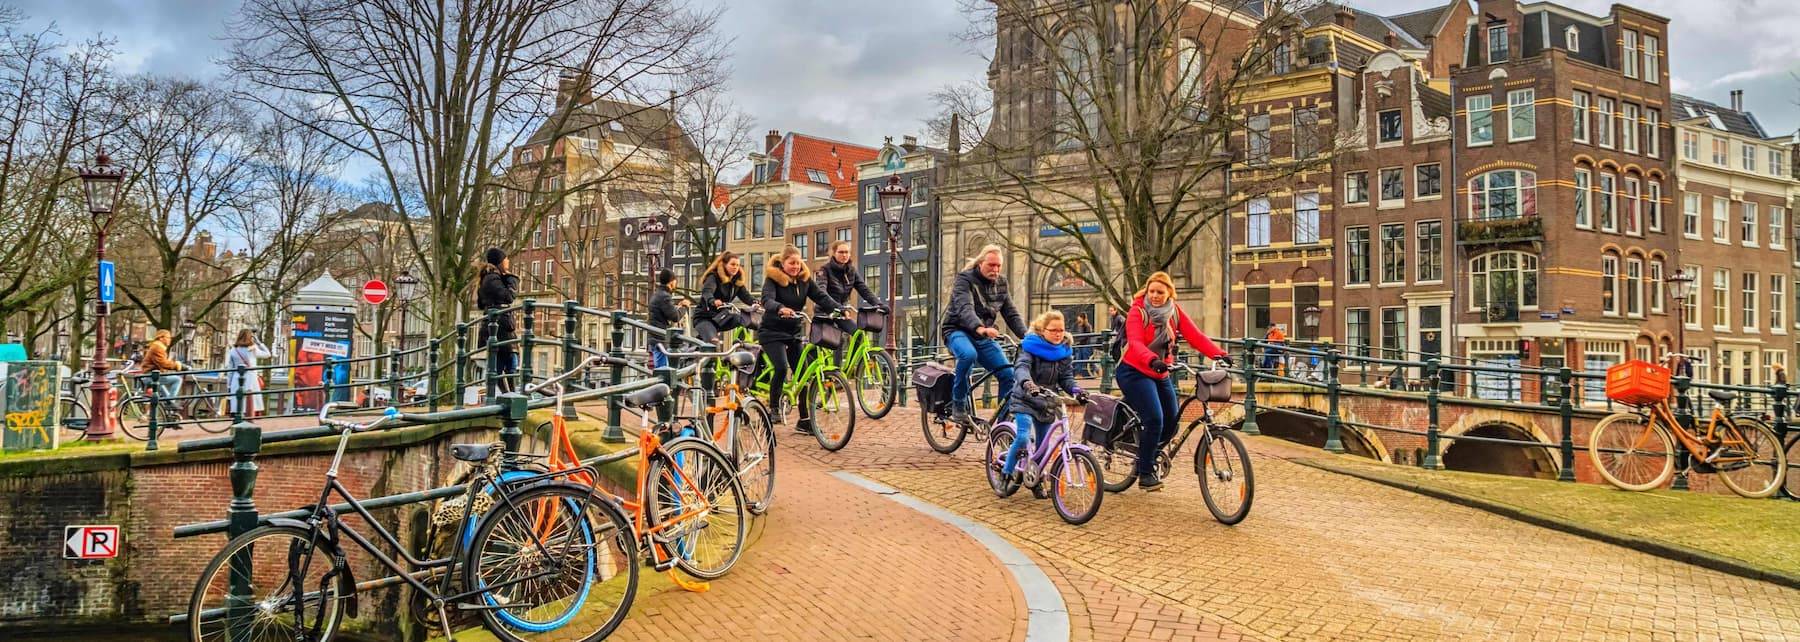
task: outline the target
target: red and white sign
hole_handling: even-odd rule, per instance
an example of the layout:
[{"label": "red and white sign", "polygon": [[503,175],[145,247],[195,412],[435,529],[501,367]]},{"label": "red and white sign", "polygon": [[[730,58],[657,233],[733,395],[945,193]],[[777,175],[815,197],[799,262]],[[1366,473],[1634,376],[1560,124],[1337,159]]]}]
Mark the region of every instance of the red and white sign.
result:
[{"label": "red and white sign", "polygon": [[80,525],[65,527],[65,545],[64,558],[69,559],[108,559],[117,557],[120,546],[120,528],[116,525]]},{"label": "red and white sign", "polygon": [[365,301],[372,305],[379,305],[386,301],[389,297],[389,291],[387,285],[382,281],[377,279],[373,279],[366,282],[362,288],[362,296]]}]

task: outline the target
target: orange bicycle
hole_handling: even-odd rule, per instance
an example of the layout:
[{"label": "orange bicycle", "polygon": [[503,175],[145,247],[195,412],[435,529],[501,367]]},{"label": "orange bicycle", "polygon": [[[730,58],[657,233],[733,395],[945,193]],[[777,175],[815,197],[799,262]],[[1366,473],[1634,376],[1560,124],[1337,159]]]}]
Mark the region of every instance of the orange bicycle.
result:
[{"label": "orange bicycle", "polygon": [[1723,390],[1706,391],[1715,404],[1703,432],[1684,427],[1676,418],[1669,405],[1670,369],[1641,361],[1630,361],[1608,369],[1606,391],[1609,398],[1638,407],[1605,417],[1593,428],[1587,448],[1595,468],[1610,484],[1627,491],[1645,491],[1663,486],[1674,473],[1677,440],[1692,456],[1692,471],[1717,474],[1726,487],[1745,498],[1765,498],[1779,490],[1786,472],[1786,455],[1778,438],[1766,424],[1752,417],[1731,415],[1727,410],[1737,393]]}]

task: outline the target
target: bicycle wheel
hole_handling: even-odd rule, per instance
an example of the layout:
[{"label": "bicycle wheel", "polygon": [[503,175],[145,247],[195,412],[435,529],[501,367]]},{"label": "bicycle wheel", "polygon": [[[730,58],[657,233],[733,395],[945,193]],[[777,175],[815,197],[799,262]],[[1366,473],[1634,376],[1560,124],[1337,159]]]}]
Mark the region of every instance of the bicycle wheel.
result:
[{"label": "bicycle wheel", "polygon": [[864,415],[871,419],[882,419],[892,410],[899,393],[898,371],[892,355],[885,351],[870,351],[865,360],[857,369],[856,381],[858,393],[858,402]]},{"label": "bicycle wheel", "polygon": [[[192,401],[188,408],[191,416],[202,431],[213,434],[223,433],[230,429],[233,422],[226,418],[217,417],[218,409],[216,401],[211,398],[200,398]],[[245,403],[248,404],[248,396]]]},{"label": "bicycle wheel", "polygon": [[775,431],[766,411],[759,401],[748,400],[733,414],[737,427],[732,453],[749,512],[758,515],[767,513],[775,491]]},{"label": "bicycle wheel", "polygon": [[[1001,473],[1001,467],[1016,436],[1013,426],[1008,425],[995,426],[991,433],[986,449],[985,474],[991,488],[996,495],[1003,498],[1011,496],[1019,489],[1019,482],[1011,476]],[[1025,464],[1020,462],[1021,467]]]},{"label": "bicycle wheel", "polygon": [[[149,419],[151,403],[147,397],[139,396],[134,396],[120,401],[118,405],[119,428],[130,438],[139,441],[149,441]],[[159,412],[158,421],[162,429],[166,430],[166,420]]]},{"label": "bicycle wheel", "polygon": [[1621,489],[1631,491],[1644,491],[1659,487],[1674,473],[1675,445],[1667,428],[1636,413],[1623,412],[1611,415],[1598,422],[1590,435],[1588,449],[1594,467],[1608,482]]},{"label": "bicycle wheel", "polygon": [[930,448],[939,453],[950,454],[956,451],[967,437],[968,427],[930,410],[921,407],[919,415],[921,429]]},{"label": "bicycle wheel", "polygon": [[1214,429],[1209,428],[1203,434],[1195,453],[1195,472],[1198,477],[1205,504],[1217,521],[1227,525],[1235,525],[1247,517],[1254,498],[1254,482],[1252,466],[1246,449],[1238,435],[1227,429]]},{"label": "bicycle wheel", "polygon": [[852,398],[852,387],[842,373],[837,371],[827,371],[817,380],[812,383],[806,410],[810,415],[814,435],[821,447],[828,451],[838,451],[848,444],[854,432],[858,411]]},{"label": "bicycle wheel", "polygon": [[748,530],[748,509],[735,471],[717,449],[701,441],[684,439],[665,444],[662,456],[653,458],[646,472],[646,484],[653,487],[644,500],[644,510],[652,539],[671,553],[682,571],[701,579],[714,579],[728,573],[741,554]]},{"label": "bicycle wheel", "polygon": [[[203,571],[189,602],[187,626],[190,641],[255,641],[330,640],[343,622],[344,600],[356,592],[348,574],[338,572],[329,545],[315,538],[310,530],[290,526],[262,526],[230,540]],[[232,597],[232,584],[240,585],[241,595]]]},{"label": "bicycle wheel", "polygon": [[1069,450],[1066,457],[1059,457],[1047,472],[1045,481],[1049,484],[1052,501],[1058,515],[1067,523],[1073,525],[1085,524],[1096,516],[1105,494],[1101,491],[1102,474],[1099,460],[1088,450]]},{"label": "bicycle wheel", "polygon": [[1794,498],[1800,498],[1800,470],[1796,470],[1800,467],[1800,433],[1790,427],[1785,453],[1786,467],[1783,484],[1787,496]]},{"label": "bicycle wheel", "polygon": [[532,486],[506,496],[482,520],[475,537],[463,556],[464,586],[479,590],[486,627],[503,641],[520,642],[541,639],[594,641],[606,637],[622,622],[634,598],[638,576],[635,545],[625,518],[612,504],[595,499],[589,489],[571,484],[556,483]]},{"label": "bicycle wheel", "polygon": [[[1138,431],[1138,424],[1135,416],[1128,414],[1115,431],[1111,444],[1095,444],[1094,451],[1103,471],[1102,485],[1109,492],[1118,493],[1129,489],[1137,480],[1136,466],[1137,454],[1136,439]],[[1121,411],[1130,412],[1121,404]]]},{"label": "bicycle wheel", "polygon": [[1774,432],[1760,420],[1752,417],[1733,417],[1730,421],[1719,425],[1721,444],[1714,450],[1727,449],[1738,452],[1721,455],[1712,462],[1721,481],[1734,492],[1746,498],[1764,498],[1773,494],[1781,487],[1786,469],[1786,454]]}]

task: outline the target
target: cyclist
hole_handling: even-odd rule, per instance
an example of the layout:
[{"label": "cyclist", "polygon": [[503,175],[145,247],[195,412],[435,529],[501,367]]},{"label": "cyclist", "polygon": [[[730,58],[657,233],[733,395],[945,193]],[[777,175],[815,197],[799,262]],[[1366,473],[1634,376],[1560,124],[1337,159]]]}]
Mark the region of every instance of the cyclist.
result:
[{"label": "cyclist", "polygon": [[1076,383],[1072,348],[1067,337],[1064,315],[1057,311],[1047,311],[1038,316],[1030,323],[1030,331],[1021,342],[1014,370],[1019,384],[1013,390],[1008,410],[1015,415],[1016,434],[1001,469],[1006,476],[1016,476],[1018,459],[1028,441],[1038,442],[1044,439],[1056,418],[1050,406],[1050,401],[1034,396],[1043,387],[1074,396],[1081,403],[1086,403],[1087,393]]},{"label": "cyclist", "polygon": [[742,314],[729,308],[732,301],[753,306],[756,302],[750,295],[739,255],[727,251],[721,253],[707,268],[701,285],[695,320],[695,331],[698,338],[713,343],[719,334],[744,326],[748,321]]},{"label": "cyclist", "polygon": [[991,372],[998,383],[999,399],[1009,398],[1015,375],[1002,349],[992,340],[1000,335],[997,323],[1003,320],[1015,336],[1025,336],[1026,326],[1009,297],[1006,280],[1001,275],[1005,250],[997,245],[989,245],[982,248],[969,265],[955,276],[941,328],[946,344],[956,359],[955,378],[952,390],[952,420],[967,425],[970,421],[970,376],[977,363]]},{"label": "cyclist", "polygon": [[[888,312],[888,305],[878,297],[862,277],[852,259],[851,242],[844,240],[836,240],[829,247],[829,256],[820,266],[819,270],[823,278],[826,293],[834,300],[847,307],[852,293],[860,295],[862,304],[875,307],[884,315]],[[847,319],[837,322],[847,335],[857,329],[854,319]],[[838,362],[842,365],[847,344],[839,347],[835,356]]]},{"label": "cyclist", "polygon": [[[666,330],[680,321],[683,315],[681,308],[691,305],[685,298],[678,302],[674,300],[674,291],[677,281],[676,277],[672,270],[666,268],[659,271],[657,277],[657,286],[648,303],[649,311],[649,323],[656,328]],[[668,365],[667,349],[661,339],[653,336],[648,342],[652,358],[653,367],[660,368]]]},{"label": "cyclist", "polygon": [[173,343],[170,331],[166,329],[158,329],[151,340],[144,348],[142,357],[138,364],[138,373],[149,373],[153,371],[164,373],[158,376],[157,380],[148,382],[158,387],[158,393],[163,400],[179,396],[183,379],[178,375],[170,374],[187,369],[182,364],[169,357],[169,351]]},{"label": "cyclist", "polygon": [[[780,404],[787,378],[798,362],[802,351],[803,325],[799,316],[809,299],[814,303],[816,313],[829,314],[839,309],[840,305],[818,286],[800,251],[792,246],[786,246],[778,255],[771,257],[765,267],[765,280],[762,286],[763,320],[756,336],[771,364],[768,405],[773,411],[773,421],[778,425],[785,421],[785,410]],[[804,415],[795,427],[797,432],[811,434],[811,426]],[[803,404],[811,401],[803,398],[799,401]]]},{"label": "cyclist", "polygon": [[1175,301],[1175,290],[1171,277],[1162,271],[1150,276],[1143,289],[1135,296],[1125,324],[1126,346],[1123,362],[1116,367],[1115,376],[1125,401],[1138,415],[1140,422],[1136,468],[1140,488],[1149,492],[1160,490],[1162,483],[1155,470],[1157,454],[1175,435],[1179,420],[1176,390],[1172,381],[1168,380],[1169,364],[1177,354],[1177,340],[1184,339],[1204,356],[1230,363],[1227,354],[1199,330]]}]

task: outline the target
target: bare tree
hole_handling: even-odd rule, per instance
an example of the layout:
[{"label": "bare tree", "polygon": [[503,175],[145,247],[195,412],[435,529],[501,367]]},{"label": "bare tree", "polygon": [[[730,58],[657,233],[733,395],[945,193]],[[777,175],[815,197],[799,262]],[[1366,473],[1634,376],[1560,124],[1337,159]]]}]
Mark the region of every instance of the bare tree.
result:
[{"label": "bare tree", "polygon": [[257,133],[261,141],[261,155],[255,171],[259,190],[256,207],[246,211],[239,226],[251,232],[249,241],[260,252],[262,265],[253,278],[252,300],[238,302],[256,306],[263,336],[276,336],[275,324],[282,306],[337,259],[350,244],[331,234],[348,215],[352,197],[336,180],[336,173],[349,154],[336,141],[318,130],[277,116],[261,124]]},{"label": "bare tree", "polygon": [[699,95],[684,103],[677,117],[694,144],[698,159],[688,166],[687,187],[692,194],[684,196],[684,200],[697,196],[702,200],[698,203],[688,202],[683,211],[684,217],[679,226],[691,253],[701,258],[701,264],[709,264],[724,247],[727,227],[744,214],[743,208],[731,208],[729,200],[715,203],[714,188],[724,182],[723,178],[741,173],[755,144],[754,121],[720,90]]},{"label": "bare tree", "polygon": [[[431,290],[436,330],[443,333],[455,322],[475,275],[475,260],[489,223],[486,217],[503,192],[524,188],[553,204],[582,185],[542,189],[553,173],[539,170],[528,182],[503,180],[512,147],[538,131],[555,106],[545,87],[563,74],[584,79],[594,95],[645,105],[657,104],[670,88],[713,67],[719,50],[710,38],[714,15],[690,10],[685,2],[665,0],[450,0],[428,4],[406,0],[247,0],[235,22],[227,66],[265,91],[263,100],[277,110],[286,98],[326,106],[321,118],[297,121],[320,128],[376,167],[405,226],[421,220],[428,229],[406,234]],[[554,139],[569,131],[552,123]],[[526,220],[512,222],[527,231],[532,223]]]},{"label": "bare tree", "polygon": [[[969,149],[952,187],[962,198],[1026,217],[1033,225],[1059,230],[1072,245],[1043,246],[1031,238],[998,234],[1040,266],[1078,274],[1111,303],[1122,307],[1149,275],[1188,259],[1199,241],[1216,244],[1216,221],[1234,208],[1328,162],[1330,137],[1314,131],[1314,154],[1297,162],[1266,162],[1268,139],[1246,131],[1242,114],[1253,86],[1270,71],[1299,12],[1317,4],[1317,0],[1112,1],[967,0],[964,9],[972,18],[971,42],[1001,43],[996,59],[1010,79],[996,85],[997,96],[974,85],[953,85],[937,93],[945,113],[926,124],[933,138],[951,145],[953,116],[956,143]],[[1255,170],[1232,172],[1233,164],[1248,162]],[[1247,145],[1233,146],[1233,133],[1249,138]]]}]

